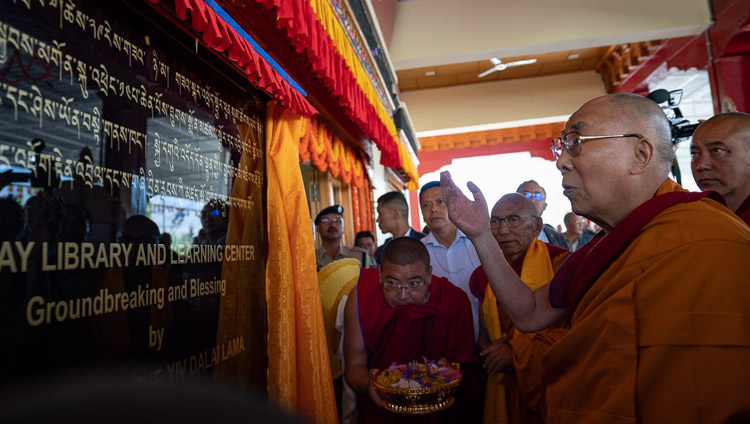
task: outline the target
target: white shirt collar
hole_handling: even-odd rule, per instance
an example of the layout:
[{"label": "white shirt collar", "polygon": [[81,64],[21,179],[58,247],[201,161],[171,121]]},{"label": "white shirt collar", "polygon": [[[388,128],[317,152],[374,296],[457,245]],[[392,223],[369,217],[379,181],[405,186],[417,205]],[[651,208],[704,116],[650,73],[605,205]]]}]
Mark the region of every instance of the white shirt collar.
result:
[{"label": "white shirt collar", "polygon": [[[424,244],[431,244],[438,245],[442,246],[437,240],[432,231],[426,237],[422,239]],[[461,238],[469,238],[459,229],[457,229],[455,238],[451,244],[451,247],[457,243]]]},{"label": "white shirt collar", "polygon": [[411,228],[412,227],[407,227],[406,233],[399,235],[394,234],[394,238],[408,236],[410,234]]}]

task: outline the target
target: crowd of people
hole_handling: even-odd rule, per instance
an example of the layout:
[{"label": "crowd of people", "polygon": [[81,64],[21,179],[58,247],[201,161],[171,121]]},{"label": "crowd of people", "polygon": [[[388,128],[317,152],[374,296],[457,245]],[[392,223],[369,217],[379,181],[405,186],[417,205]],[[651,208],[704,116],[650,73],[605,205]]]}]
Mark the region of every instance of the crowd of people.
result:
[{"label": "crowd of people", "polygon": [[[448,171],[420,188],[419,201],[428,236],[408,226],[408,205],[402,193],[392,192],[378,198],[377,221],[382,232],[393,235],[377,248],[372,232],[357,233],[356,247],[342,246],[343,210],[338,204],[323,210],[314,221],[324,245],[316,251],[319,269],[339,257],[357,258],[363,267],[358,283],[341,303],[343,366],[342,384],[349,389],[350,405],[341,422],[446,422],[463,421],[493,423],[748,422],[750,418],[750,364],[750,279],[743,267],[750,253],[750,114],[736,112],[719,114],[699,125],[691,141],[692,173],[702,192],[688,192],[668,178],[674,152],[669,123],[658,104],[632,93],[598,97],[582,105],[568,120],[562,134],[551,146],[572,211],[564,217],[566,232],[558,232],[540,218],[546,207],[546,190],[533,180],[523,182],[514,193],[503,195],[490,210],[481,190],[470,182],[471,200],[455,186]],[[386,412],[372,381],[382,368],[424,358],[460,364],[464,377],[452,408],[429,416],[412,417]]]}]

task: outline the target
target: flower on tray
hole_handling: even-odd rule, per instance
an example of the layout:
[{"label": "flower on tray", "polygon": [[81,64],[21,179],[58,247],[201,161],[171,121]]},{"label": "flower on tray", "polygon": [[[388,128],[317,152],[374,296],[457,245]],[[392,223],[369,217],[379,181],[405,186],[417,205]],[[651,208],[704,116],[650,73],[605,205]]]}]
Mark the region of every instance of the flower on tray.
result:
[{"label": "flower on tray", "polygon": [[449,383],[460,378],[461,374],[459,364],[453,363],[447,366],[438,365],[434,361],[423,358],[423,362],[413,361],[407,364],[398,365],[393,362],[389,368],[382,371],[377,375],[376,380],[380,385],[402,388],[424,388],[436,386]]}]

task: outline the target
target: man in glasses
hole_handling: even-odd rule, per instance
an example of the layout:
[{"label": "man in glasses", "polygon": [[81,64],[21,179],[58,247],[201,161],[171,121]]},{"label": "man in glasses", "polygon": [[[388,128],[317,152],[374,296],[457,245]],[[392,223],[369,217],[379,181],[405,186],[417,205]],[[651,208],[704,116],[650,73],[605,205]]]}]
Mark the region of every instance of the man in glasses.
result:
[{"label": "man in glasses", "polygon": [[537,331],[567,319],[571,329],[546,350],[543,362],[548,423],[613,422],[729,422],[748,407],[746,392],[750,378],[750,332],[746,331],[750,316],[750,280],[745,269],[750,253],[750,228],[723,205],[723,199],[710,193],[688,193],[667,177],[674,154],[669,124],[660,107],[647,98],[631,94],[615,94],[592,99],[575,112],[566,123],[562,137],[553,140],[552,146],[563,181],[564,194],[570,199],[573,212],[597,223],[604,231],[568,258],[549,284],[532,291],[501,258],[500,250],[490,231],[486,204],[480,190],[470,183],[474,201],[461,194],[446,171],[440,177],[451,218],[474,243],[495,295],[521,331]]},{"label": "man in glasses", "polygon": [[691,154],[692,158],[691,167],[693,176],[697,185],[703,190],[715,190],[725,197],[728,208],[736,213],[745,222],[750,226],[750,115],[739,112],[731,112],[717,115],[701,124],[694,132],[691,145]]},{"label": "man in glasses", "polygon": [[226,238],[229,222],[229,206],[224,202],[217,199],[212,199],[201,209],[200,217],[202,225],[202,229],[196,241],[196,244],[209,245],[224,245],[226,242]]},{"label": "man in glasses", "polygon": [[[515,327],[510,317],[498,303],[490,287],[484,269],[480,266],[472,273],[470,285],[473,297],[478,300],[480,307],[480,335],[478,347],[485,370],[489,374],[484,407],[484,422],[506,422],[539,423],[545,422],[541,413],[542,383],[542,356],[548,346],[565,333],[567,328],[564,322],[536,333],[521,333]],[[527,286],[534,290],[550,282],[555,272],[570,255],[569,251],[537,239],[542,223],[537,207],[532,200],[517,193],[504,195],[494,206],[490,215],[490,231],[499,245],[505,258],[513,270]]]},{"label": "man in glasses", "polygon": [[[517,192],[532,200],[538,211],[538,216],[541,217],[547,206],[546,199],[546,191],[534,180],[524,181],[518,188]],[[551,244],[558,247],[567,248],[564,237],[549,224],[543,224],[542,228],[538,234],[537,238],[543,242]]]},{"label": "man in glasses", "polygon": [[[418,240],[407,236],[394,239],[385,246],[378,269],[362,269],[358,284],[350,293],[345,307],[344,330],[345,379],[359,397],[360,423],[402,422],[401,415],[389,412],[382,407],[382,402],[372,383],[378,372],[394,363],[403,364],[424,359],[462,364],[462,371],[467,372],[464,364],[476,362],[470,304],[464,292],[445,279],[432,275],[429,255],[425,246]],[[461,413],[466,413],[465,403],[461,394],[456,394],[457,404],[425,422],[458,422]]]},{"label": "man in glasses", "polygon": [[344,226],[343,207],[339,205],[332,205],[320,211],[316,217],[314,222],[321,239],[321,247],[317,248],[315,252],[317,269],[319,270],[335,260],[346,258],[353,258],[359,260],[362,267],[370,267],[372,261],[369,254],[366,250],[356,247],[343,245]]}]

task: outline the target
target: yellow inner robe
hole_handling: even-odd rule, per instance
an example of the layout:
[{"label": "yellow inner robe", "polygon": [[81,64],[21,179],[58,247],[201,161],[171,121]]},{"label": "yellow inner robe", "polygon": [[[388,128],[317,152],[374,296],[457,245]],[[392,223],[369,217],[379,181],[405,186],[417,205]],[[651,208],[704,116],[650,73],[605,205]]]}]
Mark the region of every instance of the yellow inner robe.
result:
[{"label": "yellow inner robe", "polygon": [[[548,283],[554,275],[554,271],[548,250],[543,241],[536,239],[531,244],[525,255],[520,277],[523,282],[533,290],[537,289]],[[502,380],[506,374],[498,373],[489,375],[486,391],[484,413],[484,423],[508,423],[508,418],[505,390]],[[483,311],[486,325],[491,341],[501,339],[503,332],[501,326],[499,313],[497,305],[497,299],[488,283],[483,304]],[[514,328],[514,337],[521,332]]]}]

